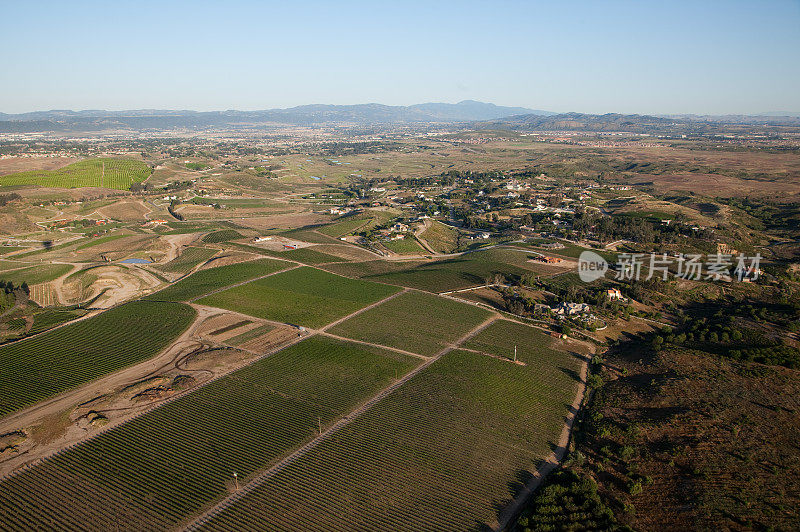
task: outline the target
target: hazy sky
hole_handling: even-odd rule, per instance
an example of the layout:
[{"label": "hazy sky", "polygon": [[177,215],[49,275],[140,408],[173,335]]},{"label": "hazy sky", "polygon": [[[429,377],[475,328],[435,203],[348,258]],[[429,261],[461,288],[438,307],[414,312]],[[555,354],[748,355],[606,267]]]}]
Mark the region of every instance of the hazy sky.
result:
[{"label": "hazy sky", "polygon": [[0,111],[10,113],[49,109],[263,109],[314,103],[379,103],[402,105],[432,101],[451,102],[470,99],[556,111],[713,114],[800,110],[800,1],[623,1],[475,2],[465,1],[328,2],[162,1],[49,2],[0,0]]}]

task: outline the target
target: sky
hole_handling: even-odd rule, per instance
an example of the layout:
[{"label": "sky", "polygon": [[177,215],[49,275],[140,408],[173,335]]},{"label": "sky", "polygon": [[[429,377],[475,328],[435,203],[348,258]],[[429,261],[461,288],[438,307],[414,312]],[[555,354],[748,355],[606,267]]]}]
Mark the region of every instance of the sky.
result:
[{"label": "sky", "polygon": [[403,105],[427,102],[456,102],[467,99],[560,112],[667,114],[754,114],[777,111],[800,112],[800,0],[718,1],[468,1],[331,1],[327,2],[183,1],[28,2],[0,0],[0,112],[13,113],[53,109],[130,109],[257,110],[317,103],[341,104],[376,103]]}]

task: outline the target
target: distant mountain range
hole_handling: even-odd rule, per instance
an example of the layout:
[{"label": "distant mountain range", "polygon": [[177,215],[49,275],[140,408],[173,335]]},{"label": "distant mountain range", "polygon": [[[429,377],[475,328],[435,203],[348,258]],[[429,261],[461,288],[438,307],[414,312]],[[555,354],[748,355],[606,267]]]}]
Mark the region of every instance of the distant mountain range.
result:
[{"label": "distant mountain range", "polygon": [[791,116],[690,116],[674,117],[639,115],[628,115],[612,113],[600,115],[576,113],[565,113],[545,116],[526,114],[475,123],[474,128],[525,131],[575,131],[598,132],[623,132],[658,135],[734,133],[738,130],[748,130],[757,129],[768,132],[795,131],[800,127],[800,118]]},{"label": "distant mountain range", "polygon": [[55,132],[95,132],[117,130],[135,131],[225,128],[280,124],[305,126],[338,124],[375,125],[453,124],[480,129],[506,129],[524,131],[583,131],[647,133],[654,134],[705,134],[731,130],[731,128],[757,126],[773,132],[786,127],[797,128],[800,124],[800,117],[774,114],[759,116],[728,115],[724,116],[661,116],[610,114],[557,113],[518,107],[508,107],[469,100],[455,104],[429,103],[407,106],[393,106],[378,104],[340,105],[307,105],[289,108],[257,111],[222,111],[202,112],[187,110],[157,110],[147,109],[123,111],[88,110],[79,111],[55,110],[15,114],[0,113],[0,133]]},{"label": "distant mountain range", "polygon": [[145,130],[149,129],[204,128],[233,126],[251,124],[274,124],[307,125],[345,123],[360,124],[451,123],[493,120],[521,114],[550,115],[555,113],[518,107],[507,107],[467,100],[456,104],[438,103],[428,103],[408,106],[393,106],[378,104],[340,105],[307,105],[283,109],[274,109],[259,111],[224,111],[202,112],[186,110],[141,110],[119,111],[89,110],[80,111],[62,110],[40,111],[13,115],[0,112],[0,132],[77,131],[95,131],[117,129]]}]

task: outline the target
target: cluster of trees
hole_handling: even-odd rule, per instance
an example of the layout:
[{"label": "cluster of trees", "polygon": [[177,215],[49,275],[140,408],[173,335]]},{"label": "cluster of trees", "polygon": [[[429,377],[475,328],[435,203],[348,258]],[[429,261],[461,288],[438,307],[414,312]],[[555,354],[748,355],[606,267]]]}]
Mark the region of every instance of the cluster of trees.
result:
[{"label": "cluster of trees", "polygon": [[713,235],[709,230],[705,229],[694,231],[685,222],[685,217],[678,214],[674,219],[674,223],[663,225],[660,221],[644,217],[623,215],[605,216],[596,211],[577,209],[572,220],[572,232],[577,238],[591,237],[601,241],[613,241],[621,239],[625,239],[641,243],[650,243],[667,244],[677,242],[681,236],[690,236],[701,239],[710,239]]},{"label": "cluster of trees", "polygon": [[684,315],[677,330],[664,329],[652,339],[653,348],[660,349],[664,344],[683,345],[736,360],[756,362],[793,368],[800,368],[800,351],[792,346],[768,337],[756,330],[744,325],[733,316],[720,310],[709,318],[694,318]]},{"label": "cluster of trees", "polygon": [[544,486],[537,491],[528,506],[520,516],[514,530],[524,532],[551,530],[618,530],[627,528],[619,525],[613,511],[600,496],[596,482],[589,475],[578,474],[571,470],[561,470],[549,476]]},{"label": "cluster of trees", "polygon": [[27,283],[25,282],[18,286],[15,286],[13,282],[0,280],[0,312],[3,312],[13,307],[18,297],[24,294],[25,296],[29,295],[30,291]]},{"label": "cluster of trees", "polygon": [[13,201],[21,199],[20,195],[16,193],[8,193],[6,194],[0,194],[0,207],[5,206],[9,203]]},{"label": "cluster of trees", "polygon": [[168,208],[168,212],[175,218],[180,221],[183,221],[184,219],[183,215],[176,211],[176,207],[181,204],[179,200],[172,200]]}]

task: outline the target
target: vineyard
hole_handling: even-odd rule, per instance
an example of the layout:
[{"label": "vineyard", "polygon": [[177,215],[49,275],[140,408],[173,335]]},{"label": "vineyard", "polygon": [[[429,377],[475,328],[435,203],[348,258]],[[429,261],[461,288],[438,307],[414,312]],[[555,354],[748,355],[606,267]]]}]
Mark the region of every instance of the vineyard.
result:
[{"label": "vineyard", "polygon": [[527,262],[528,253],[498,248],[466,254],[455,258],[414,264],[398,262],[393,264],[382,261],[371,261],[354,264],[334,264],[325,267],[329,270],[341,274],[434,292],[453,290],[480,285],[496,274],[502,274],[509,277],[520,276],[537,270],[537,265]]},{"label": "vineyard", "polygon": [[132,184],[141,182],[148,178],[152,171],[145,162],[128,159],[98,158],[77,162],[56,170],[48,171],[29,171],[0,176],[0,186],[14,186],[35,185],[44,187],[63,188],[97,187],[124,190],[128,190]]},{"label": "vineyard", "polygon": [[200,247],[190,246],[183,249],[180,255],[171,261],[157,266],[158,269],[164,272],[178,274],[185,274],[189,272],[198,265],[207,261],[217,253],[215,250]]},{"label": "vineyard", "polygon": [[226,495],[233,487],[233,472],[243,482],[316,435],[320,425],[325,428],[367,398],[413,367],[415,361],[395,354],[328,339],[310,338],[231,374],[178,399],[0,482],[0,529],[19,530],[31,529],[162,530],[173,528]]},{"label": "vineyard", "polygon": [[302,267],[260,279],[197,300],[200,304],[222,308],[265,319],[313,327],[319,327],[345,316],[396,292],[396,288],[380,284],[350,279],[309,267]]},{"label": "vineyard", "polygon": [[244,244],[232,243],[237,247],[252,252],[275,257],[279,257],[311,265],[335,262],[343,262],[347,260],[343,258],[318,251],[310,247],[294,249],[285,251],[275,251]]},{"label": "vineyard", "polygon": [[224,230],[216,231],[208,234],[203,237],[201,241],[208,243],[217,243],[226,242],[232,240],[236,240],[244,237],[238,232],[232,229],[226,229]]},{"label": "vineyard", "polygon": [[428,244],[431,248],[440,253],[451,253],[457,250],[458,244],[458,230],[442,223],[438,221],[433,221],[429,228],[428,228],[420,235]]},{"label": "vineyard", "polygon": [[560,367],[576,371],[579,363],[567,353],[553,351],[547,363],[536,367],[518,365],[466,351],[451,351],[349,424],[273,475],[205,524],[203,530],[255,530],[267,522],[273,530],[463,530],[486,529],[497,517],[497,511],[509,502],[558,440],[567,410],[575,394],[578,383]]},{"label": "vineyard", "polygon": [[106,374],[152,357],[161,351],[193,321],[196,312],[190,307],[175,303],[133,302],[35,337],[0,347],[0,417]]},{"label": "vineyard", "polygon": [[401,239],[384,242],[381,244],[389,250],[397,254],[406,255],[421,255],[426,253],[426,250],[413,238],[410,237]]},{"label": "vineyard", "polygon": [[35,314],[33,324],[28,334],[32,335],[40,333],[76,318],[82,316],[88,311],[80,309],[45,309]]},{"label": "vineyard", "polygon": [[398,348],[429,356],[433,355],[483,321],[489,316],[489,312],[474,306],[457,302],[437,296],[418,292],[407,292],[347,320],[331,329],[330,332],[341,336]]},{"label": "vineyard", "polygon": [[228,265],[198,271],[170,286],[145,298],[153,300],[186,301],[206,294],[214,290],[262,276],[281,270],[292,265],[286,262],[266,259],[257,260]]},{"label": "vineyard", "polygon": [[5,272],[0,272],[0,280],[12,282],[18,286],[25,282],[30,285],[45,283],[56,279],[72,270],[73,266],[66,264],[43,264],[35,266],[22,268]]}]

